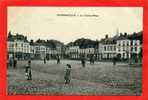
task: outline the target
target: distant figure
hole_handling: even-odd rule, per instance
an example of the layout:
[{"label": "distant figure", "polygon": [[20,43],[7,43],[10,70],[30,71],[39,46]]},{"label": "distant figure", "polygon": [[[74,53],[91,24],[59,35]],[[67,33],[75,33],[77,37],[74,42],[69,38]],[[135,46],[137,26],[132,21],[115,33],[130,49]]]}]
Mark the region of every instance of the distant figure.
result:
[{"label": "distant figure", "polygon": [[44,58],[44,64],[46,64],[46,58]]},{"label": "distant figure", "polygon": [[83,56],[81,60],[82,66],[83,67],[85,67],[85,58]]},{"label": "distant figure", "polygon": [[116,65],[116,57],[113,57],[113,65]]},{"label": "distant figure", "polygon": [[13,65],[13,58],[10,57],[9,60],[9,66],[12,67]]},{"label": "distant figure", "polygon": [[27,65],[25,67],[25,78],[28,80],[32,80],[32,76],[31,65],[31,60],[29,60]]},{"label": "distant figure", "polygon": [[64,75],[65,84],[70,84],[71,74],[71,65],[69,64],[65,65],[67,66],[65,76]]},{"label": "distant figure", "polygon": [[13,68],[16,68],[17,66],[17,59],[15,57],[13,60]]},{"label": "distant figure", "polygon": [[60,56],[57,56],[57,64],[60,64]]},{"label": "distant figure", "polygon": [[91,56],[90,59],[90,64],[94,64],[94,56]]},{"label": "distant figure", "polygon": [[138,57],[135,57],[135,63],[138,63]]},{"label": "distant figure", "polygon": [[29,59],[28,64],[31,68],[31,60],[30,61]]}]

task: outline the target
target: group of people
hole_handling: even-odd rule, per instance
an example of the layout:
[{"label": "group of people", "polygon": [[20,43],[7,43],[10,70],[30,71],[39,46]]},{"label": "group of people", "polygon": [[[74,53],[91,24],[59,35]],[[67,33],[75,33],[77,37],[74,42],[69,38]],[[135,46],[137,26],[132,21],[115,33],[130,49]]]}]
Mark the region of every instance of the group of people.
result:
[{"label": "group of people", "polygon": [[[57,64],[60,64],[60,56],[58,56],[56,57],[57,61]],[[44,64],[46,64],[46,56],[44,59]]]},{"label": "group of people", "polygon": [[[30,80],[32,80],[32,73],[31,64],[31,60],[29,60],[27,65],[25,67],[25,79]],[[66,67],[65,75],[64,76],[65,84],[70,84],[71,76],[71,65],[69,64],[67,64]],[[44,61],[45,63],[45,60]],[[58,61],[58,63],[59,63],[59,62]]]},{"label": "group of people", "polygon": [[[82,57],[81,60],[82,67],[85,67],[86,65],[86,58],[84,57]],[[94,56],[91,56],[89,60],[90,62],[90,64],[94,64],[95,61]]]},{"label": "group of people", "polygon": [[[25,78],[28,80],[32,80],[32,71],[31,64],[31,60],[28,60],[28,62],[26,66],[25,67]],[[68,64],[67,63],[64,77],[65,83],[66,84],[70,84],[71,76],[71,66],[72,65]],[[15,58],[13,59],[12,59],[9,61],[9,65],[14,67],[15,69],[17,66],[17,59]],[[82,67],[85,68],[86,66],[86,61],[85,57],[82,57],[81,60]],[[90,62],[90,64],[94,64],[94,60],[95,62],[94,56],[91,56],[89,60]],[[60,56],[57,56],[57,64],[60,64]],[[113,65],[116,65],[116,60],[117,60],[115,56],[113,59]],[[44,58],[44,64],[46,64],[46,58]]]}]

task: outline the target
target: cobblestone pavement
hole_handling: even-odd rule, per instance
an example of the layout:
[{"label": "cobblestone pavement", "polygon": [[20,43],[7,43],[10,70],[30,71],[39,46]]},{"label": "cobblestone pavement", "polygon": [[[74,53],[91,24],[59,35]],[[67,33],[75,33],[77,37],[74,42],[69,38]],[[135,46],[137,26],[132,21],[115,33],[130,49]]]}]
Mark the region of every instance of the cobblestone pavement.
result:
[{"label": "cobblestone pavement", "polygon": [[[81,63],[80,61],[68,60],[61,60],[61,64],[56,64],[56,60],[51,60],[46,63],[45,65],[43,61],[32,61],[32,70],[33,80],[25,80],[25,74],[24,67],[27,63],[27,61],[19,61],[18,64],[17,68],[15,69],[9,67],[7,72],[8,82],[8,88],[7,90],[9,95],[26,95],[24,94],[31,95],[140,95],[141,93],[141,77],[142,67],[138,66],[132,66],[132,67],[128,65],[123,63],[119,63],[118,62],[116,66],[113,66],[112,62],[97,62],[93,65],[90,65],[87,61],[86,68],[82,68]],[[71,82],[69,85],[65,85],[64,82],[64,76],[66,64],[71,64],[72,66],[72,75]]]}]

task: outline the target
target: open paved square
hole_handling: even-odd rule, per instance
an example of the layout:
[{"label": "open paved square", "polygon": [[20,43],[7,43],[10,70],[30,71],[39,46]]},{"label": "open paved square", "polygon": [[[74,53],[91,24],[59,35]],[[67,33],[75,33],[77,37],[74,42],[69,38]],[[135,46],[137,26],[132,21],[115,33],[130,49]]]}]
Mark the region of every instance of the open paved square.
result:
[{"label": "open paved square", "polygon": [[[141,95],[142,89],[141,83],[142,73],[142,68],[140,65],[136,65],[130,66],[126,64],[122,63],[117,63],[117,65],[113,66],[112,62],[95,62],[95,64],[94,65],[90,65],[88,61],[85,66],[87,67],[83,68],[80,61],[72,60],[61,60],[61,64],[56,64],[56,60],[50,60],[45,63],[44,65],[44,61],[35,60],[37,61],[32,61],[32,75],[33,79],[31,80],[26,80],[25,77],[25,71],[24,67],[27,63],[27,61],[18,61],[17,67],[16,69],[12,68],[9,67],[7,71],[7,80],[8,90],[7,88],[8,95]],[[64,82],[64,76],[65,72],[66,64],[71,64],[72,68],[71,73],[71,82],[69,85],[65,85]]]}]

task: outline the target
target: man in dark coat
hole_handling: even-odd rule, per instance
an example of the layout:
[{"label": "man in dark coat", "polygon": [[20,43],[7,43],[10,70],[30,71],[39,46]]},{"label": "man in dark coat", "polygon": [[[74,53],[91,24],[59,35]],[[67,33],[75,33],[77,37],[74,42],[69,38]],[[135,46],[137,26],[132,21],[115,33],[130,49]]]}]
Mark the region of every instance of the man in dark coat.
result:
[{"label": "man in dark coat", "polygon": [[60,58],[61,57],[57,56],[57,64],[60,64]]},{"label": "man in dark coat", "polygon": [[65,65],[67,66],[66,71],[64,78],[65,80],[65,84],[70,84],[71,74],[71,65],[69,64]]},{"label": "man in dark coat", "polygon": [[116,65],[116,57],[113,57],[113,65]]},{"label": "man in dark coat", "polygon": [[85,58],[83,56],[81,60],[82,66],[83,67],[85,67]]},{"label": "man in dark coat", "polygon": [[44,58],[44,64],[46,64],[46,58]]},{"label": "man in dark coat", "polygon": [[90,64],[94,64],[94,55],[91,55],[90,58]]},{"label": "man in dark coat", "polygon": [[17,59],[15,57],[13,60],[13,67],[16,68],[17,66]]}]

